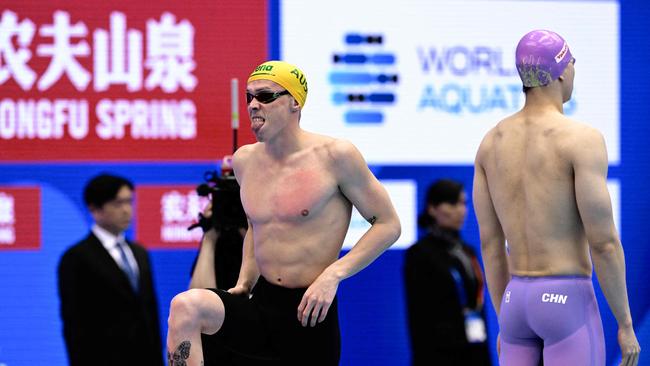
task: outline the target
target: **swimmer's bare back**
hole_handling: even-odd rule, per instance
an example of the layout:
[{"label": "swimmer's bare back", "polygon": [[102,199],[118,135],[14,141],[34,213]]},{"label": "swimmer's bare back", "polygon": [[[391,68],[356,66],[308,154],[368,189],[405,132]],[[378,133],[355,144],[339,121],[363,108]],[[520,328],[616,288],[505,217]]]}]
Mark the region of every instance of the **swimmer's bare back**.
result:
[{"label": "swimmer's bare back", "polygon": [[546,108],[521,111],[501,121],[485,137],[479,149],[476,161],[484,171],[489,187],[490,196],[507,241],[509,253],[510,274],[525,276],[570,275],[591,275],[592,270],[587,239],[576,199],[576,167],[582,155],[591,153],[587,147],[604,150],[603,138],[595,129],[566,117],[557,110]]}]

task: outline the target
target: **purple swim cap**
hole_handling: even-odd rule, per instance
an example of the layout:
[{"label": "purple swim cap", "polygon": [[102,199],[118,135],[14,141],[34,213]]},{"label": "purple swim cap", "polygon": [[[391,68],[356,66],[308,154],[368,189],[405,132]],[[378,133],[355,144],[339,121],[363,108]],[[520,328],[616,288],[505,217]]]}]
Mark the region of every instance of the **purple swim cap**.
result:
[{"label": "purple swim cap", "polygon": [[525,87],[535,87],[548,85],[554,80],[558,79],[573,58],[566,42],[561,36],[554,32],[546,30],[535,30],[526,34],[519,42],[516,51],[516,66],[521,79]]}]

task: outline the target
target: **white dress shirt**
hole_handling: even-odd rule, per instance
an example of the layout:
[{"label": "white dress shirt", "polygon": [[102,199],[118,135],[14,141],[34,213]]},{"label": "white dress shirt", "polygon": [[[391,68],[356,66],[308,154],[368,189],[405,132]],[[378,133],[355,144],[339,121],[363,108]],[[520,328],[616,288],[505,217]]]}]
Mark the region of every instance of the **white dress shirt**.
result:
[{"label": "white dress shirt", "polygon": [[[117,246],[118,242],[126,243],[123,233],[118,236],[114,235],[96,224],[94,224],[91,230],[100,241],[104,247],[122,270],[126,270],[125,265],[122,261],[121,255]],[[131,269],[135,272],[136,276],[139,277],[139,269],[133,253],[131,249],[127,244],[122,246]]]}]

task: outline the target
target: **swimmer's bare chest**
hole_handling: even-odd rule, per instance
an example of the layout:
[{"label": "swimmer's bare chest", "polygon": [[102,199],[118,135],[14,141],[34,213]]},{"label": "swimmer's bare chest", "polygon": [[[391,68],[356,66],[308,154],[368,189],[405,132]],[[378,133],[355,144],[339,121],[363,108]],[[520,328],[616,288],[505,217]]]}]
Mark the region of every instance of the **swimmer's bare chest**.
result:
[{"label": "swimmer's bare chest", "polygon": [[294,164],[282,167],[266,167],[262,164],[257,164],[255,170],[247,173],[246,177],[242,182],[242,201],[247,214],[254,226],[273,223],[296,224],[305,223],[323,213],[324,208],[333,195],[337,194],[338,188],[336,183],[325,164],[312,161],[299,164]]}]

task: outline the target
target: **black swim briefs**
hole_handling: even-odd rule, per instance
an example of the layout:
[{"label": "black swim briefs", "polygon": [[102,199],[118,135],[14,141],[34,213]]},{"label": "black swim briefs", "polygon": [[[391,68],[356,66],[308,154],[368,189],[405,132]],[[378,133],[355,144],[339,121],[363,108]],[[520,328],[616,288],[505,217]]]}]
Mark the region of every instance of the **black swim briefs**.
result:
[{"label": "black swim briefs", "polygon": [[335,298],[324,321],[313,327],[302,327],[297,317],[297,309],[306,290],[305,288],[295,289],[287,288],[271,284],[261,276],[253,290],[251,298],[233,295],[223,290],[212,289],[223,301],[225,308],[225,318],[221,329],[213,336],[208,336],[246,361],[245,364],[273,365],[338,365],[340,357],[340,336],[338,318],[337,302]]}]

